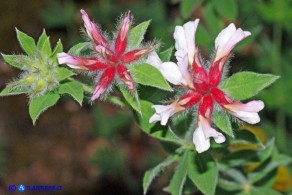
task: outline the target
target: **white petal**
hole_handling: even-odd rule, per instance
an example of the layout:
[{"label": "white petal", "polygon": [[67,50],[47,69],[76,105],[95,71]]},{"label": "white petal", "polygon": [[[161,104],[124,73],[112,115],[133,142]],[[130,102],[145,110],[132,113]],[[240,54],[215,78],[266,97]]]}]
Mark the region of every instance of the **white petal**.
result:
[{"label": "white petal", "polygon": [[151,123],[156,122],[161,120],[161,118],[159,114],[155,113],[155,115],[154,113],[150,119],[149,118],[149,123]]},{"label": "white petal", "polygon": [[195,131],[193,135],[193,141],[198,152],[199,153],[203,152],[209,149],[210,145],[210,138],[213,137],[216,143],[221,143],[225,142],[226,139],[224,135],[221,133],[212,128],[210,124],[206,118],[200,115],[199,116],[198,128]]},{"label": "white petal", "polygon": [[235,116],[248,123],[253,124],[260,122],[260,118],[258,114],[258,112],[264,108],[264,102],[263,102],[259,100],[255,100],[244,104],[240,103],[235,103],[223,106],[228,109],[231,114]]},{"label": "white petal", "polygon": [[187,51],[187,46],[185,34],[184,29],[182,26],[176,26],[175,29],[173,36],[175,40],[175,46],[176,50],[183,50]]},{"label": "white petal", "polygon": [[221,133],[217,131],[213,128],[211,126],[208,121],[204,117],[200,116],[199,117],[199,122],[201,125],[203,129],[205,136],[209,138],[212,137],[213,137],[216,143],[222,143],[226,141],[225,136]]},{"label": "white petal", "polygon": [[210,138],[206,138],[203,130],[201,126],[199,124],[199,127],[194,131],[193,136],[193,142],[195,146],[197,152],[200,153],[201,153],[208,150],[210,147]]},{"label": "white petal", "polygon": [[250,124],[255,124],[259,122],[260,122],[260,118],[257,112],[249,112],[241,111],[237,111],[235,112],[229,112],[233,115]]},{"label": "white petal", "polygon": [[264,102],[260,100],[254,100],[252,101],[251,101],[247,103],[243,104],[244,103],[234,103],[225,105],[226,108],[232,111],[239,111],[254,112],[258,112],[264,108]]},{"label": "white petal", "polygon": [[230,25],[221,31],[218,35],[215,40],[215,48],[218,49],[218,47],[219,47],[226,44],[227,43],[229,39],[233,34],[236,30],[236,28],[234,24],[232,22]]},{"label": "white petal", "polygon": [[189,63],[188,65],[188,60],[187,55],[185,55],[179,60],[178,60],[177,64],[180,70],[180,73],[181,71],[183,77],[186,78],[190,77],[190,75],[188,69]]},{"label": "white petal", "polygon": [[175,53],[175,54],[177,61],[182,61],[184,57],[188,55],[187,52],[188,51],[182,50],[177,50]]},{"label": "white petal", "polygon": [[171,83],[175,85],[187,84],[186,83],[186,81],[185,81],[179,68],[175,63],[171,62],[164,62],[166,63],[162,63],[159,69],[160,69],[160,71],[166,80],[167,80]]},{"label": "white petal", "polygon": [[154,51],[148,54],[148,59],[147,57],[146,63],[147,63],[159,69],[160,65],[161,67],[162,62],[159,57],[157,53]]},{"label": "white petal", "polygon": [[247,31],[244,31],[240,28],[236,29],[235,25],[232,22],[231,24],[220,32],[217,37],[215,41],[216,55],[215,60],[218,60],[228,55],[238,42],[250,35],[251,33]]},{"label": "white petal", "polygon": [[187,23],[183,25],[183,27],[185,31],[184,33],[185,33],[186,42],[188,54],[188,58],[190,63],[194,62],[193,61],[196,48],[195,43],[195,35],[199,21],[199,19],[194,20],[196,21],[191,22],[187,22]]}]

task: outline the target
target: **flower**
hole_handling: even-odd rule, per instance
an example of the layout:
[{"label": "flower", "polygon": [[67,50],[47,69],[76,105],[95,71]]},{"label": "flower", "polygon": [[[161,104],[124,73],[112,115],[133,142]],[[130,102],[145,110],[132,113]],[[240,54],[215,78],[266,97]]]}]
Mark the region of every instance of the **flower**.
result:
[{"label": "flower", "polygon": [[140,59],[153,50],[153,46],[150,46],[142,48],[136,48],[132,50],[128,51],[127,47],[129,30],[131,26],[132,20],[130,11],[124,16],[118,28],[117,35],[114,40],[108,40],[101,32],[100,28],[91,21],[88,15],[84,10],[80,10],[84,22],[84,26],[88,36],[91,41],[92,50],[94,51],[95,55],[92,57],[87,58],[74,56],[63,52],[58,54],[58,60],[60,64],[66,64],[70,67],[74,69],[79,69],[87,71],[100,72],[100,76],[93,93],[91,100],[93,101],[98,98],[104,93],[115,80],[120,80],[129,90],[133,90],[135,85],[133,79],[129,70],[127,66],[132,63]]},{"label": "flower", "polygon": [[210,61],[208,69],[204,67],[195,44],[195,35],[199,20],[196,20],[192,22],[188,22],[182,26],[176,26],[174,34],[177,63],[169,62],[162,62],[157,55],[153,51],[149,56],[146,62],[158,68],[164,77],[173,84],[181,86],[183,95],[169,105],[154,105],[156,112],[150,119],[151,122],[161,121],[161,125],[166,125],[169,118],[176,113],[189,109],[198,105],[198,126],[193,134],[193,142],[198,153],[208,150],[210,146],[210,138],[212,138],[218,143],[223,143],[225,140],[225,136],[211,127],[213,108],[215,103],[232,115],[248,123],[253,124],[260,122],[258,112],[264,108],[264,103],[261,101],[252,101],[244,104],[234,100],[217,87],[222,79],[224,66],[232,50],[238,42],[250,35],[250,32],[244,31],[240,28],[236,29],[235,25],[231,24],[219,33],[215,41],[215,46],[216,50],[215,57]]}]

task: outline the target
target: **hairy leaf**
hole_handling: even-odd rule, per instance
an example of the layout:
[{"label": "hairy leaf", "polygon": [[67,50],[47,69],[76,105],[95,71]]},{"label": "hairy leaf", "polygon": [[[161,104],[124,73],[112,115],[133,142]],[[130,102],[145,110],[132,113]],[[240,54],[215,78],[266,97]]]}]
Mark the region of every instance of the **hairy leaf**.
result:
[{"label": "hairy leaf", "polygon": [[17,95],[27,93],[30,91],[26,88],[20,88],[10,87],[8,86],[10,85],[6,86],[7,87],[3,89],[0,94],[0,97],[3,96]]},{"label": "hairy leaf", "polygon": [[171,155],[162,162],[153,168],[145,172],[143,179],[143,193],[146,194],[152,182],[160,172],[162,172],[166,167],[170,165],[176,160],[177,160],[178,156],[174,155]]},{"label": "hairy leaf", "polygon": [[22,70],[26,70],[26,67],[24,63],[23,62],[30,59],[28,59],[29,57],[25,55],[8,55],[2,54],[2,56],[5,61],[6,62],[10,65],[14,67]]},{"label": "hairy leaf", "polygon": [[185,183],[189,168],[190,164],[189,163],[191,156],[189,151],[186,151],[183,156],[179,158],[177,167],[176,168],[173,176],[168,186],[168,187],[165,188],[165,191],[169,192],[173,195],[181,195],[183,190],[184,185]]},{"label": "hairy leaf", "polygon": [[36,49],[36,45],[34,39],[26,34],[22,32],[17,29],[16,28],[17,38],[23,50],[30,56],[34,56],[35,51]]},{"label": "hairy leaf", "polygon": [[66,79],[76,74],[74,73],[68,69],[63,67],[59,67],[58,69],[57,67],[56,75],[58,80],[61,81]]},{"label": "hairy leaf", "polygon": [[159,70],[148,64],[144,63],[134,66],[130,67],[130,70],[134,77],[137,82],[143,85],[150,86],[158,88],[169,91],[171,91],[171,87],[170,86],[159,71]]},{"label": "hairy leaf", "polygon": [[90,46],[90,42],[81,42],[83,43],[79,43],[73,46],[68,52],[69,54],[77,56],[80,56],[82,52],[83,51],[89,48]]},{"label": "hairy leaf", "polygon": [[165,62],[170,60],[171,57],[173,52],[173,47],[171,47],[163,51],[158,53],[159,57],[160,57],[161,61]]},{"label": "hairy leaf", "polygon": [[46,34],[45,30],[43,30],[43,32],[41,36],[40,36],[38,41],[37,44],[38,49],[39,49],[45,54],[49,56],[53,55],[52,54],[52,51],[51,46],[50,39]]},{"label": "hairy leaf", "polygon": [[128,91],[128,89],[123,88],[125,87],[120,87],[120,90],[124,98],[129,105],[136,111],[140,114],[142,114],[141,112],[141,108],[140,101],[136,90],[135,92],[134,90],[133,94]]},{"label": "hairy leaf", "polygon": [[128,40],[128,44],[129,48],[135,48],[139,46],[144,38],[144,35],[149,25],[151,20],[149,20],[144,22],[143,22],[131,29],[129,33]]},{"label": "hairy leaf", "polygon": [[40,114],[50,107],[56,104],[60,97],[60,95],[52,92],[48,92],[48,93],[42,96],[31,99],[31,100],[29,104],[29,113],[31,118],[33,122],[34,125],[35,123],[38,118]]},{"label": "hairy leaf", "polygon": [[233,75],[223,82],[219,87],[221,89],[231,96],[233,98],[237,100],[243,100],[251,97],[257,94],[258,92],[267,87],[277,80],[280,77],[275,75],[267,74],[260,74],[252,72],[240,72]]},{"label": "hairy leaf", "polygon": [[60,39],[59,39],[52,53],[51,57],[52,59],[56,59],[58,53],[62,52],[63,50],[63,46]]},{"label": "hairy leaf", "polygon": [[83,98],[84,96],[83,92],[84,92],[82,84],[76,81],[69,81],[71,82],[62,83],[59,87],[59,92],[60,94],[64,94],[66,93],[70,95],[81,105],[82,105]]},{"label": "hairy leaf", "polygon": [[233,131],[232,128],[230,121],[230,120],[227,114],[223,112],[214,112],[213,117],[213,121],[217,127],[223,131],[223,132],[232,137],[234,137]]},{"label": "hairy leaf", "polygon": [[209,153],[205,152],[200,154],[195,154],[194,152],[190,152],[190,155],[188,163],[189,165],[188,177],[189,177],[197,188],[205,194],[206,194],[210,195],[215,194],[216,184],[217,184],[218,172],[216,164],[212,157],[211,157]]}]

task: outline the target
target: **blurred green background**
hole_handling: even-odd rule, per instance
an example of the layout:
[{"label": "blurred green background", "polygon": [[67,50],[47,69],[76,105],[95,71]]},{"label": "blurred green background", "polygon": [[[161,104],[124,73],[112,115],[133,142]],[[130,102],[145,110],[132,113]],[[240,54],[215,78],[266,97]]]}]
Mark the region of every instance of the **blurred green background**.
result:
[{"label": "blurred green background", "polygon": [[[117,20],[121,14],[128,10],[132,11],[136,24],[151,19],[152,21],[145,40],[158,39],[163,49],[173,46],[173,33],[175,25],[181,25],[190,20],[200,17],[200,23],[196,36],[196,43],[204,57],[208,57],[214,50],[214,41],[218,33],[226,26],[232,22],[243,29],[252,32],[251,36],[236,47],[230,73],[242,70],[276,74],[282,77],[269,88],[255,97],[265,102],[266,107],[260,114],[262,121],[256,126],[269,137],[275,136],[277,145],[280,151],[291,156],[292,152],[291,132],[292,124],[292,47],[292,0],[158,0],[52,0],[42,1],[24,0],[0,1],[0,51],[6,54],[17,53],[21,51],[16,39],[15,27],[37,38],[45,28],[53,43],[61,38],[66,51],[76,43],[85,39],[79,32],[83,25],[79,11],[82,7],[107,32],[114,30]],[[104,102],[92,105],[85,105],[81,108],[72,100],[66,98],[41,116],[34,128],[28,116],[27,99],[24,95],[12,97],[0,98],[0,194],[7,194],[7,188],[10,184],[43,185],[63,185],[62,194],[121,194],[142,194],[142,178],[145,170],[155,165],[165,157],[165,153],[159,143],[143,134],[133,120],[132,113]],[[1,59],[0,64],[0,89],[4,88],[5,84],[18,74],[17,70],[7,66]],[[285,179],[275,187],[284,192],[291,190],[292,182],[287,166],[280,177]],[[162,194],[161,189],[167,182],[167,174],[156,180],[149,194]]]}]

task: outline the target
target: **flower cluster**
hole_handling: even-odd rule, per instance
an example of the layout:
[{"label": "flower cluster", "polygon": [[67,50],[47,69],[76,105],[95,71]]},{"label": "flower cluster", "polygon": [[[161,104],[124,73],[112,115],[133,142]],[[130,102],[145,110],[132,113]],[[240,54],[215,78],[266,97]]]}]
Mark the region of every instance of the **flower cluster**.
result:
[{"label": "flower cluster", "polygon": [[92,101],[100,97],[101,94],[105,92],[114,81],[116,77],[120,79],[124,85],[126,85],[129,90],[133,90],[135,86],[133,79],[127,67],[127,65],[140,59],[155,48],[152,46],[142,48],[138,48],[127,51],[128,38],[129,30],[131,25],[132,19],[130,11],[126,14],[124,18],[122,19],[115,37],[114,40],[108,40],[101,32],[100,28],[92,22],[89,18],[88,14],[83,10],[81,10],[83,20],[86,31],[92,43],[92,49],[95,54],[93,57],[87,58],[83,58],[71,55],[63,52],[58,54],[58,60],[60,64],[66,64],[72,68],[98,72],[102,71],[102,72],[97,83],[91,99]]},{"label": "flower cluster", "polygon": [[206,151],[210,146],[210,138],[213,137],[216,143],[223,143],[225,139],[224,135],[211,127],[211,120],[213,109],[216,104],[232,115],[248,123],[253,124],[260,122],[258,112],[263,109],[264,105],[263,101],[251,101],[244,104],[234,100],[217,87],[222,79],[225,66],[232,50],[238,42],[249,36],[251,33],[235,27],[235,25],[231,24],[220,32],[215,41],[215,48],[216,52],[213,58],[205,63],[199,55],[198,50],[195,44],[195,34],[199,21],[197,18],[196,21],[188,22],[182,26],[176,26],[174,34],[177,63],[171,62],[162,62],[155,52],[151,52],[147,60],[148,63],[158,68],[164,77],[172,84],[180,86],[184,92],[182,96],[169,105],[153,105],[156,112],[150,119],[151,122],[161,121],[161,125],[165,125],[170,117],[176,113],[186,110],[198,105],[198,126],[193,135],[193,139],[196,149],[199,153]]}]

